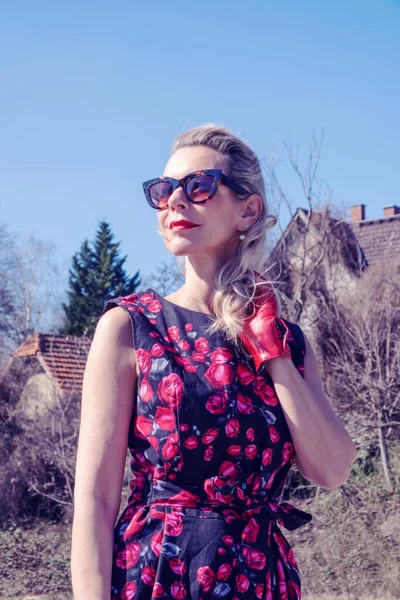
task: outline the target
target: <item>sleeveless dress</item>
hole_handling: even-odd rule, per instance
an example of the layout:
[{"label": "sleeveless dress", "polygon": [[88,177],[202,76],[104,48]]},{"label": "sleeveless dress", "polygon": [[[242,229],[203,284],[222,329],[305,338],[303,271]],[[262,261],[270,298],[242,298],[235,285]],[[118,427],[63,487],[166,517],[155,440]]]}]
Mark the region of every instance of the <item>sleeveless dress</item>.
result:
[{"label": "sleeveless dress", "polygon": [[[301,587],[299,569],[292,549],[278,526],[293,530],[310,522],[313,516],[286,502],[279,504],[279,497],[294,459],[294,449],[289,429],[271,379],[264,365],[256,373],[253,360],[243,347],[229,343],[223,331],[206,337],[204,331],[212,316],[179,306],[165,299],[150,287],[130,295],[107,300],[101,314],[116,306],[122,306],[130,315],[139,370],[137,396],[130,424],[128,445],[131,458],[132,477],[128,502],[114,528],[111,600],[207,600],[301,600]],[[284,319],[290,330],[289,342],[293,363],[304,378],[305,341],[299,326]]]}]

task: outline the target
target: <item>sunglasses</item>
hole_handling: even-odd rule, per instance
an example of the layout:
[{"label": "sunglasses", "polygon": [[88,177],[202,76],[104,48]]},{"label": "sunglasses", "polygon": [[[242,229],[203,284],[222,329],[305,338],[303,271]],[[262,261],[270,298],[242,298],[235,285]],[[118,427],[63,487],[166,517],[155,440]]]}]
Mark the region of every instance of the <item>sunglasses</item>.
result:
[{"label": "sunglasses", "polygon": [[212,198],[221,183],[241,195],[248,195],[251,193],[238,184],[218,169],[208,169],[192,172],[179,180],[169,177],[162,177],[149,180],[143,183],[144,193],[147,201],[152,208],[159,210],[165,210],[168,206],[168,200],[176,189],[181,186],[188,201],[197,204],[204,203]]}]

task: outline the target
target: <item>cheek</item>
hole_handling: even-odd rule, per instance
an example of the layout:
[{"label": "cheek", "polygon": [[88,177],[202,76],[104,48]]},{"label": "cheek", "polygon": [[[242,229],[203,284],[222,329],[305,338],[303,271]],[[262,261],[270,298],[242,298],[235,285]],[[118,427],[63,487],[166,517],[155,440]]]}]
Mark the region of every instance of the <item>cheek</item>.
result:
[{"label": "cheek", "polygon": [[210,216],[210,221],[207,226],[207,237],[214,242],[218,244],[226,242],[231,239],[234,234],[235,229],[234,225],[229,217],[226,214],[223,218],[219,217],[218,219],[212,220]]},{"label": "cheek", "polygon": [[167,219],[166,218],[166,211],[157,211],[157,216],[156,214],[158,224],[160,228],[165,228],[166,226]]}]

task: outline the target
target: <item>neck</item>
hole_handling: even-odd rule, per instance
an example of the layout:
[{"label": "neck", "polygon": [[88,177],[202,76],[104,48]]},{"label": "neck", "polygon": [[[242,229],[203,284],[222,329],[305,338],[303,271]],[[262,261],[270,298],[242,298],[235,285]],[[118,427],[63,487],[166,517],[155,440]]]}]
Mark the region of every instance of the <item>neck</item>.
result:
[{"label": "neck", "polygon": [[188,308],[196,308],[199,312],[212,313],[211,299],[215,289],[215,279],[216,269],[202,257],[201,262],[201,268],[197,269],[191,260],[186,257],[185,268],[185,282],[180,290],[182,301],[189,304]]}]

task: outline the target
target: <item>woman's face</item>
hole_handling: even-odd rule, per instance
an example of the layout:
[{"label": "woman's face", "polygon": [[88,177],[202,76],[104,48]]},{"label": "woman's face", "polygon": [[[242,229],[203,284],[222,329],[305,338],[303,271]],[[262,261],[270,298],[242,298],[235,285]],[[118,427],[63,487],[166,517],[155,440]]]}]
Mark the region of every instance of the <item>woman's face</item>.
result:
[{"label": "woman's face", "polygon": [[[225,260],[234,254],[239,242],[240,229],[244,229],[249,224],[248,219],[241,217],[246,210],[246,200],[240,199],[236,196],[235,192],[226,186],[220,185],[212,198],[203,204],[194,204],[188,201],[184,194],[182,187],[177,188],[171,196],[169,200],[167,209],[157,212],[160,227],[167,249],[176,256],[185,255],[214,255]],[[203,146],[181,148],[171,156],[162,175],[179,179],[196,170],[211,169],[220,169],[229,176],[224,158],[210,148]],[[176,221],[184,218],[200,226],[181,230],[169,228],[171,221]]]}]

